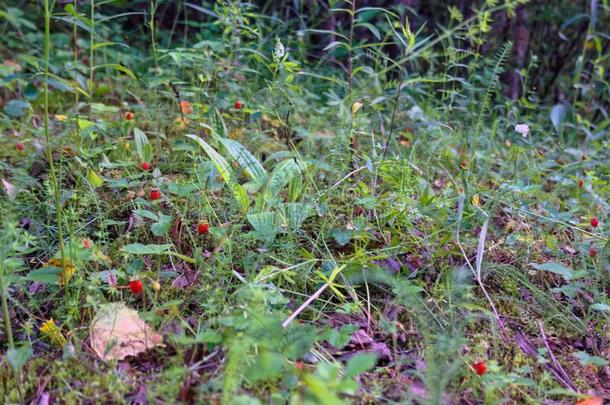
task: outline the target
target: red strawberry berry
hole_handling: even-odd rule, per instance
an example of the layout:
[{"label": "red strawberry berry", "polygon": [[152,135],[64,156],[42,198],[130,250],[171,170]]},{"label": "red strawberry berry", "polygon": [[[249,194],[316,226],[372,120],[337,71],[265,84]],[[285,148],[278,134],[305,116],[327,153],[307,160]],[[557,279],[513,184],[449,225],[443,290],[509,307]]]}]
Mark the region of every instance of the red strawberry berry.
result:
[{"label": "red strawberry berry", "polygon": [[234,105],[235,109],[242,109],[244,105],[238,100],[237,100]]},{"label": "red strawberry berry", "polygon": [[151,201],[157,200],[161,198],[161,192],[158,190],[152,189],[154,190],[150,190],[150,194],[149,196]]},{"label": "red strawberry berry", "polygon": [[139,280],[131,280],[129,284],[130,292],[131,290],[132,294],[137,295],[141,293],[143,289],[143,283]]},{"label": "red strawberry berry", "polygon": [[199,235],[202,235],[207,233],[209,229],[209,225],[210,224],[201,222],[201,223],[198,224],[198,231]]},{"label": "red strawberry berry", "polygon": [[483,361],[477,361],[472,364],[472,367],[479,376],[482,376],[484,373],[485,375],[486,369],[487,367],[485,362]]},{"label": "red strawberry berry", "polygon": [[141,165],[142,170],[149,171],[151,167],[149,163],[147,162],[142,162]]},{"label": "red strawberry berry", "polygon": [[21,143],[17,143],[16,145],[16,149],[19,151],[23,151],[24,149],[24,145]]},{"label": "red strawberry berry", "polygon": [[597,217],[594,217],[592,218],[590,223],[593,228],[597,228],[599,224],[599,221]]},{"label": "red strawberry berry", "polygon": [[91,248],[91,241],[88,239],[83,239],[82,244],[84,249],[87,249]]},{"label": "red strawberry berry", "polygon": [[597,253],[597,252],[594,246],[591,246],[589,250],[589,255],[591,258],[595,258]]}]

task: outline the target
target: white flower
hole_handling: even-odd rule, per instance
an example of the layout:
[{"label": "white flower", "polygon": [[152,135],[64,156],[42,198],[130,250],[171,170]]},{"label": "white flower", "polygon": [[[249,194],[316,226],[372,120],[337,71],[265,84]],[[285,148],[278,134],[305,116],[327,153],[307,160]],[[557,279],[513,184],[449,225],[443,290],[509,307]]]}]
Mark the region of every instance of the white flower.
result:
[{"label": "white flower", "polygon": [[419,106],[416,105],[407,111],[407,114],[411,120],[416,121],[423,121],[425,118],[423,111]]},{"label": "white flower", "polygon": [[279,61],[285,54],[285,50],[284,46],[279,38],[280,37],[276,37],[276,43],[273,55],[275,60]]},{"label": "white flower", "polygon": [[528,125],[526,124],[517,124],[514,129],[515,129],[515,131],[519,133],[525,138],[527,138],[529,131],[530,130]]}]

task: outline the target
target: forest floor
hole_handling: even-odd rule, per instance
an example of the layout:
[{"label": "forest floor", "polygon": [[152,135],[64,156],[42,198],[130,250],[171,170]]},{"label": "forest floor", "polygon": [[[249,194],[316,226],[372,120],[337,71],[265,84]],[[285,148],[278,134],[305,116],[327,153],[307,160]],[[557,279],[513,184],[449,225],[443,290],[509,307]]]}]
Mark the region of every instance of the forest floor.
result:
[{"label": "forest floor", "polygon": [[262,63],[272,74],[262,81],[248,63],[226,55],[207,61],[220,45],[206,42],[201,50],[162,51],[158,60],[132,58],[133,72],[118,64],[96,69],[95,84],[77,91],[51,74],[47,103],[42,76],[28,77],[26,50],[1,66],[3,111],[0,115],[1,240],[0,249],[6,306],[1,326],[0,403],[285,403],[574,404],[599,404],[610,395],[610,329],[608,216],[610,191],[608,136],[583,136],[574,114],[551,105],[528,109],[490,99],[487,85],[469,101],[428,93],[416,82],[404,93],[391,91],[379,102],[358,79],[334,88],[329,72],[299,65],[277,48]]}]

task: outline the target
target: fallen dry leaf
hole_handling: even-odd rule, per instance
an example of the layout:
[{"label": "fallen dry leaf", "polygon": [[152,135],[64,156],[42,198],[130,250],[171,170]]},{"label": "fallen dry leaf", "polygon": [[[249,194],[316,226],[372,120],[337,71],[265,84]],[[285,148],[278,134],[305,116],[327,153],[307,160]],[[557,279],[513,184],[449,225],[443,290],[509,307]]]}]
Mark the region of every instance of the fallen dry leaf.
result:
[{"label": "fallen dry leaf", "polygon": [[590,397],[586,399],[575,403],[575,405],[603,405],[603,399],[598,397]]},{"label": "fallen dry leaf", "polygon": [[4,188],[5,191],[8,196],[8,197],[12,199],[15,196],[16,192],[16,187],[12,184],[3,178],[1,180],[3,184]]},{"label": "fallen dry leaf", "polygon": [[99,357],[103,360],[121,360],[128,356],[134,356],[156,346],[162,346],[162,336],[158,334],[140,318],[136,311],[126,307],[124,303],[118,302],[103,305],[99,310],[94,319],[90,330],[91,346]]}]

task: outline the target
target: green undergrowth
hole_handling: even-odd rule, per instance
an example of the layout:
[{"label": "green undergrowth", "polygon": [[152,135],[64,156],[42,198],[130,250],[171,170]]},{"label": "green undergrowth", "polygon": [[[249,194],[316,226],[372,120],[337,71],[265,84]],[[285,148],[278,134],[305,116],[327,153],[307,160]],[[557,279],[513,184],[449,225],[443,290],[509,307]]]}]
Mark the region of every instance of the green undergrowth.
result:
[{"label": "green undergrowth", "polygon": [[[485,2],[470,19],[453,15],[450,25],[432,36],[413,31],[399,9],[355,6],[336,10],[376,40],[339,31],[318,62],[307,57],[302,38],[322,32],[316,29],[288,32],[249,3],[220,2],[213,7],[214,19],[192,21],[200,29],[187,40],[155,17],[161,2],[151,1],[143,13],[146,22],[130,39],[115,5],[55,4],[49,11],[50,31],[44,35],[41,15],[26,16],[11,8],[1,16],[24,35],[3,38],[0,92],[4,108],[0,118],[1,237],[0,252],[4,307],[1,332],[0,397],[6,403],[37,401],[42,397],[61,403],[324,403],[541,403],[545,401],[576,401],[585,395],[608,396],[608,202],[609,195],[607,84],[603,50],[585,47],[587,92],[581,90],[580,72],[567,100],[558,104],[539,99],[524,79],[523,96],[512,101],[504,97],[501,78],[514,44],[493,42],[488,20],[525,2]],[[122,301],[164,338],[161,345],[125,359],[104,361],[92,346],[91,329],[96,314],[104,304]],[[27,46],[32,40],[53,49],[51,56]],[[489,45],[493,50],[460,47],[464,40]],[[593,38],[606,38],[592,26],[588,27]],[[142,281],[143,291],[134,291],[132,281]],[[345,71],[330,62],[345,61]]]}]

